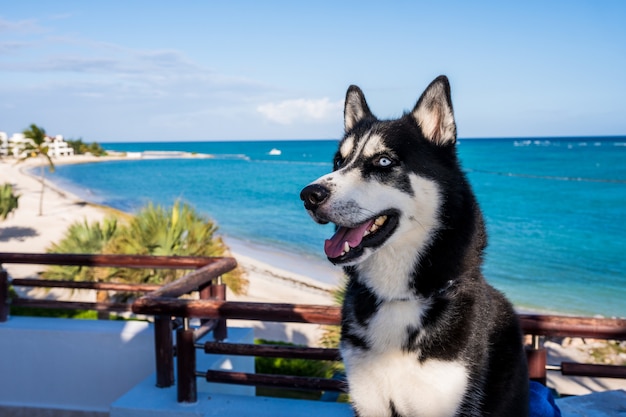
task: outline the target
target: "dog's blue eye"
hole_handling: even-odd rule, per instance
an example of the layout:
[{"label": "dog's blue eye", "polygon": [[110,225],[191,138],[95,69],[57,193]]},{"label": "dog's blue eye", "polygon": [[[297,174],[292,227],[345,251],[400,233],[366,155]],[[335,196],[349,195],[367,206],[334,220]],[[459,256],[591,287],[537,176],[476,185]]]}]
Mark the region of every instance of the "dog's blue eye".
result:
[{"label": "dog's blue eye", "polygon": [[337,170],[343,165],[343,159],[335,159],[334,164],[334,169]]},{"label": "dog's blue eye", "polygon": [[390,158],[386,156],[380,156],[375,162],[376,165],[382,167],[388,167],[392,165],[393,165],[393,160]]}]

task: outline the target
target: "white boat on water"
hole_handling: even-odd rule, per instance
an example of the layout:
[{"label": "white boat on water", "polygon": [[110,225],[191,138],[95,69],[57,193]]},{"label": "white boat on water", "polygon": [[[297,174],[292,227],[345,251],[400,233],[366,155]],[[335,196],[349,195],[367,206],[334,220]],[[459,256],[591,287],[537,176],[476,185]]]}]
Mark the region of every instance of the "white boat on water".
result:
[{"label": "white boat on water", "polygon": [[282,154],[282,152],[281,150],[276,148],[272,148],[268,153],[269,155],[274,156],[278,156]]}]

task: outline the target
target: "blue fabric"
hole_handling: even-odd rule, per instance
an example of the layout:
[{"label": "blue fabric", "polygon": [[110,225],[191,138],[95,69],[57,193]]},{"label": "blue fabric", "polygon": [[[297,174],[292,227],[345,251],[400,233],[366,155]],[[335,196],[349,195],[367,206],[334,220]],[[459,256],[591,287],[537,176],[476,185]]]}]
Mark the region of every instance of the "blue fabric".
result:
[{"label": "blue fabric", "polygon": [[529,417],[561,417],[561,412],[554,400],[551,390],[539,383],[532,381],[530,383],[530,410]]}]

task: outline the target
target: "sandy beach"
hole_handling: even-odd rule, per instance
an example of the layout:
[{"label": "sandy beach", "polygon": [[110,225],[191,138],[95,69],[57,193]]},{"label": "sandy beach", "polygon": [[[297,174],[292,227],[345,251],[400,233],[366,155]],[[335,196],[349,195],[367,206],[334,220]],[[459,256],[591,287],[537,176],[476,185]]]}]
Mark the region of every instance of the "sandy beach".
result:
[{"label": "sandy beach", "polygon": [[[44,194],[43,215],[38,215],[41,184],[37,178],[27,174],[25,170],[40,162],[31,160],[20,164],[8,159],[0,159],[0,184],[11,183],[19,196],[19,208],[5,220],[0,222],[0,252],[43,253],[52,243],[60,240],[69,226],[76,221],[98,221],[103,219],[110,209],[90,204],[67,192],[56,188],[48,183]],[[280,254],[263,253],[236,243],[233,248],[233,255],[246,272],[249,283],[247,294],[239,295],[229,292],[226,297],[230,300],[265,302],[318,304],[327,305],[333,304],[331,293],[332,286],[314,278],[325,273],[340,275],[337,269],[320,267],[302,268],[305,272],[300,272],[297,265],[287,265],[280,262]],[[317,345],[323,330],[318,325],[270,323],[230,320],[229,326],[254,326],[256,338],[291,341],[300,344]],[[549,385],[562,393],[577,395],[610,389],[626,389],[626,381],[614,379],[568,378],[549,372]],[[549,363],[558,363],[562,361],[586,361],[588,357],[586,344],[581,340],[567,344],[548,342]],[[4,265],[13,278],[35,277],[44,268],[38,265]],[[82,163],[100,161],[105,159],[82,156],[74,156],[55,160],[55,164],[66,163]]]},{"label": "sandy beach", "polygon": [[[13,185],[15,192],[19,194],[19,208],[0,224],[0,252],[44,253],[51,244],[60,240],[70,225],[77,221],[101,221],[108,213],[108,208],[89,204],[68,192],[59,189],[48,183],[44,192],[43,215],[38,215],[41,186],[39,179],[24,172],[41,161],[30,160],[17,164],[12,160],[0,159],[0,184],[9,183]],[[261,261],[245,254],[234,252],[234,256],[245,271],[249,283],[247,294],[239,295],[228,292],[227,299],[238,301],[298,303],[329,305],[333,303],[331,294],[332,286],[303,275]],[[291,341],[295,343],[316,345],[322,333],[321,326],[304,324],[260,323],[262,322],[231,320],[228,325],[254,326],[256,337],[265,339]],[[45,267],[34,265],[9,265],[4,266],[13,278],[35,277]],[[84,156],[56,158],[55,164],[82,163],[101,161],[106,159]]]}]

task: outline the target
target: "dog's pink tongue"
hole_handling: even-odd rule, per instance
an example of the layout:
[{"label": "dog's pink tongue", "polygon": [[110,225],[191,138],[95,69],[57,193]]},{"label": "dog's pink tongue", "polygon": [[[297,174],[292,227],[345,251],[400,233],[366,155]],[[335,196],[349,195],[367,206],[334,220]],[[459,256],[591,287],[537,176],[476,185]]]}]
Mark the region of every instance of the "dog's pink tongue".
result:
[{"label": "dog's pink tongue", "polygon": [[340,257],[344,249],[345,242],[348,242],[350,247],[355,247],[360,244],[366,231],[371,227],[374,222],[374,218],[354,228],[340,227],[338,229],[332,238],[325,241],[324,248],[327,257],[334,258]]}]

